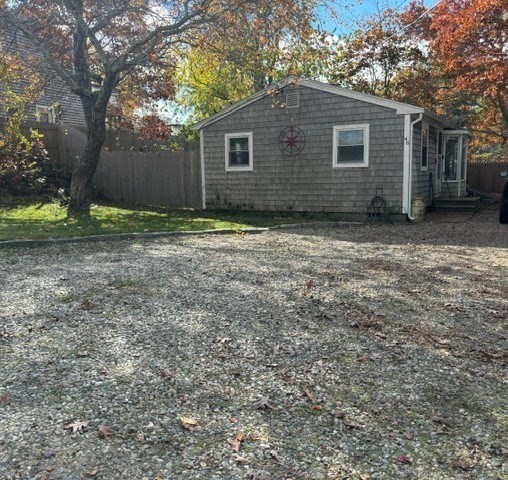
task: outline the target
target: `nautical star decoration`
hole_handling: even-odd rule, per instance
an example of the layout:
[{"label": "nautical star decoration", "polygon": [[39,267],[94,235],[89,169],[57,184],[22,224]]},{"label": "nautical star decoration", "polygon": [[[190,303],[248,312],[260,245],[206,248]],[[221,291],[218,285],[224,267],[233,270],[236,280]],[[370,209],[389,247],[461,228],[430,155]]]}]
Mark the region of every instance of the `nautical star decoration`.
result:
[{"label": "nautical star decoration", "polygon": [[287,156],[292,157],[296,156],[302,152],[305,146],[306,140],[305,135],[301,129],[295,126],[290,126],[283,129],[279,136],[279,140],[278,142],[280,151]]}]

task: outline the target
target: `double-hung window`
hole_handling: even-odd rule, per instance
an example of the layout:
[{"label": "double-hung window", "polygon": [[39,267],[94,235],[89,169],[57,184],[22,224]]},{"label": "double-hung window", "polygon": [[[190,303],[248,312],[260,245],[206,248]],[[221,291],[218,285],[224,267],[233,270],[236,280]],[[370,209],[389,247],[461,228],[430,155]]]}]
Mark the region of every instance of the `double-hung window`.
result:
[{"label": "double-hung window", "polygon": [[359,125],[333,126],[333,167],[367,167],[369,158],[369,124],[363,124]]},{"label": "double-hung window", "polygon": [[248,132],[246,133],[234,133],[225,135],[225,154],[226,171],[249,171],[253,170],[253,151],[252,132]]}]

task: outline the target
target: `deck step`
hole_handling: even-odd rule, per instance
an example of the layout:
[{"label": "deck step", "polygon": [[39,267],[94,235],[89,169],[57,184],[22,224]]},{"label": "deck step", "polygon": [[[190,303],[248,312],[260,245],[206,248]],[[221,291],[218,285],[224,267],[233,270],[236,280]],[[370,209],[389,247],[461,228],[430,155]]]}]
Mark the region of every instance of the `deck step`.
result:
[{"label": "deck step", "polygon": [[452,197],[450,198],[439,198],[435,199],[435,211],[440,212],[457,212],[472,213],[478,210],[480,205],[480,197]]}]

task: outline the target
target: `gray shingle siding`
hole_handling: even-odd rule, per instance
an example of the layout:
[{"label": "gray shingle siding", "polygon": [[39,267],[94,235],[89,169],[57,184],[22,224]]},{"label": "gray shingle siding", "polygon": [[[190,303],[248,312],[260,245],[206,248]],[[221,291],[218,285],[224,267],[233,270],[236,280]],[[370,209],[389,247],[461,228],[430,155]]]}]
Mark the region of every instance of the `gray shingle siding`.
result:
[{"label": "gray shingle siding", "polygon": [[[300,106],[295,109],[284,109],[277,106],[273,97],[267,96],[203,128],[207,208],[211,208],[229,205],[266,210],[320,211],[364,213],[375,194],[382,194],[388,205],[396,211],[401,213],[403,173],[404,117],[392,109],[300,86],[296,89],[300,94]],[[369,166],[365,168],[333,168],[333,126],[368,124],[370,129]],[[253,132],[253,172],[225,172],[225,133]],[[287,157],[278,150],[279,132],[292,124],[302,129],[306,136],[306,144],[302,153],[295,157]]]},{"label": "gray shingle siding", "polygon": [[[58,75],[49,67],[42,61],[38,69],[45,81],[44,91],[42,97],[32,104],[25,105],[25,119],[32,121],[36,120],[35,113],[37,105],[49,107],[57,103],[60,105],[60,122],[71,125],[84,125],[85,121],[82,106],[79,97],[72,93],[68,87]],[[19,32],[15,35],[11,32],[3,32],[0,38],[0,55],[3,52],[13,55],[17,55],[25,59],[30,57],[41,58],[28,41]],[[6,114],[3,100],[2,102],[3,93],[0,86],[0,119],[5,118]],[[23,83],[10,85],[14,92],[22,91]]]}]

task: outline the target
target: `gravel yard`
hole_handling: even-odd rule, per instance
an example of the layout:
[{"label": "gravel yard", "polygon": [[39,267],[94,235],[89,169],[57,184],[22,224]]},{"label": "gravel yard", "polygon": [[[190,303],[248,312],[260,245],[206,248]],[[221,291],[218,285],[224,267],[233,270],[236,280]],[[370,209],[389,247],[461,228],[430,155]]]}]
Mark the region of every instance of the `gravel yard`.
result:
[{"label": "gravel yard", "polygon": [[437,217],[427,223],[273,231],[257,235],[209,235],[148,240],[0,249],[0,480],[50,480],[113,479],[153,480],[190,479],[224,480],[415,479],[508,479],[508,227],[498,224],[495,209],[471,217]]}]

